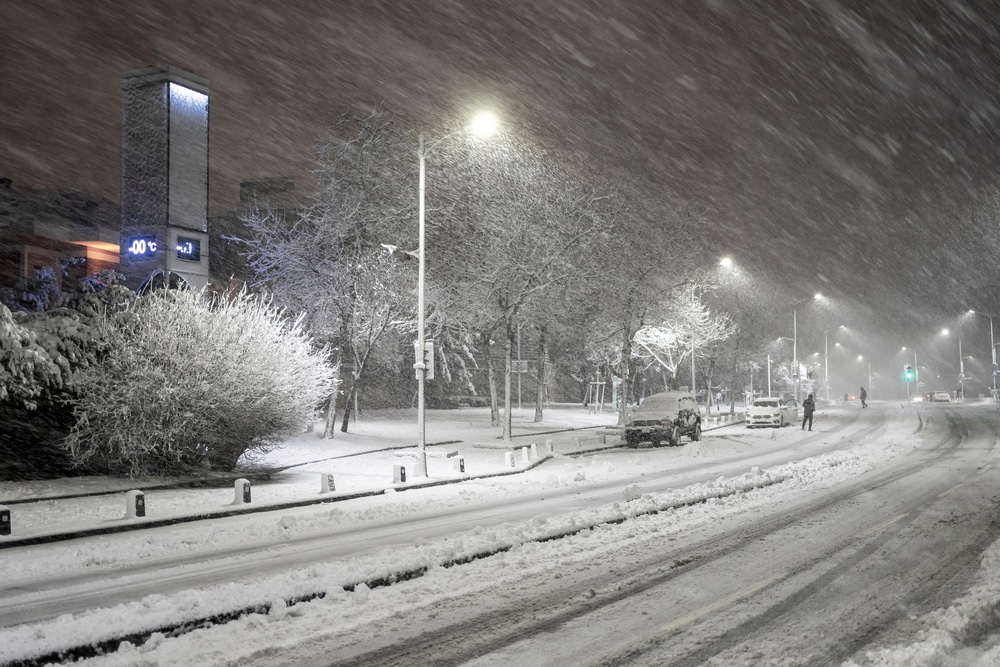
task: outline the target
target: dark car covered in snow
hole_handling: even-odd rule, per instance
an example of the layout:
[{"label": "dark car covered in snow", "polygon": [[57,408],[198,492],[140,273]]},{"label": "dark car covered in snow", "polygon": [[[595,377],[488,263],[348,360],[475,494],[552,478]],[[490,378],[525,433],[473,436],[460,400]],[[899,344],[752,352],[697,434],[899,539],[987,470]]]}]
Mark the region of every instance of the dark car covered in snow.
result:
[{"label": "dark car covered in snow", "polygon": [[677,391],[668,391],[652,395],[644,399],[640,405],[630,410],[625,424],[625,442],[628,447],[636,447],[643,442],[648,442],[655,446],[665,443],[669,446],[679,445],[682,437],[688,437],[692,441],[700,441],[702,431],[700,410],[693,395],[687,392]]}]

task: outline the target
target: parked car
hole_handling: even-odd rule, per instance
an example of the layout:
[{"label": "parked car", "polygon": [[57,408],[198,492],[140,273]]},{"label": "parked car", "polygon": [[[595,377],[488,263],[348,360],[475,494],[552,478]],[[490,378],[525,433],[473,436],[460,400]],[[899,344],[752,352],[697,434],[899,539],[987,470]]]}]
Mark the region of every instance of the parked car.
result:
[{"label": "parked car", "polygon": [[930,396],[930,402],[951,402],[951,397],[949,392],[945,391],[934,391]]},{"label": "parked car", "polygon": [[797,422],[799,417],[797,402],[793,399],[782,399],[778,397],[762,397],[754,400],[753,404],[747,408],[746,417],[746,428],[752,428],[760,426],[781,427],[788,424]]},{"label": "parked car", "polygon": [[654,447],[664,442],[669,446],[679,445],[681,437],[688,437],[692,441],[700,441],[702,431],[700,409],[693,395],[687,392],[667,391],[646,397],[640,405],[629,411],[625,428],[625,442],[628,447],[636,447],[642,442],[651,442]]}]

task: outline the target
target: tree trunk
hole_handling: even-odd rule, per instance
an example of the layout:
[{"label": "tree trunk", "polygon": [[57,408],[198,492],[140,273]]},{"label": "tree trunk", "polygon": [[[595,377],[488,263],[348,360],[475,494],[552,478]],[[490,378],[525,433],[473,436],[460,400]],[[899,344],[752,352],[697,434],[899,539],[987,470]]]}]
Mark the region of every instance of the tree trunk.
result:
[{"label": "tree trunk", "polygon": [[348,426],[354,399],[357,389],[357,378],[352,378],[351,386],[349,393],[345,395],[345,406],[340,430],[344,433],[348,433]]},{"label": "tree trunk", "polygon": [[334,362],[334,389],[328,400],[325,415],[325,422],[324,426],[323,439],[334,439],[334,435],[336,419],[336,406],[337,398],[341,384],[341,372],[342,368],[341,361],[341,355],[338,349]]},{"label": "tree trunk", "polygon": [[621,389],[621,396],[619,400],[620,405],[618,411],[618,418],[617,423],[620,427],[625,425],[628,408],[628,402],[631,395],[630,361],[632,352],[632,335],[630,326],[627,324],[623,327],[622,358],[620,365]]},{"label": "tree trunk", "polygon": [[545,361],[546,357],[546,335],[547,327],[543,326],[539,328],[538,355],[538,359],[536,385],[535,410],[534,421],[536,423],[543,421],[543,407],[545,388],[545,383],[544,381],[546,369]]},{"label": "tree trunk", "polygon": [[366,367],[367,361],[371,352],[371,348],[369,345],[361,357],[355,356],[355,361],[356,369],[351,375],[351,385],[349,393],[345,395],[345,406],[343,419],[341,429],[344,433],[348,432],[349,419],[355,402],[361,376],[364,372]]},{"label": "tree trunk", "polygon": [[335,390],[329,397],[325,414],[325,420],[323,436],[324,439],[334,439],[334,434],[336,419],[336,402],[338,392]]}]

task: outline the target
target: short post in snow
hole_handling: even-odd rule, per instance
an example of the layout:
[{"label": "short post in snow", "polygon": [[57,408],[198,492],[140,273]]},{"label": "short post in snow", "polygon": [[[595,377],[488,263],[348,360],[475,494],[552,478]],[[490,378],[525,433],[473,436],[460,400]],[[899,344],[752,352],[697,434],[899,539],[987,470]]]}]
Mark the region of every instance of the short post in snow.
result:
[{"label": "short post in snow", "polygon": [[11,534],[11,513],[8,507],[0,505],[0,536],[6,536]]},{"label": "short post in snow", "polygon": [[553,452],[553,443],[551,439],[546,439],[544,445],[545,443],[545,449],[546,453],[551,455]]},{"label": "short post in snow", "polygon": [[522,464],[530,464],[529,447],[525,446],[521,448],[522,460]]},{"label": "short post in snow", "polygon": [[537,443],[531,443],[530,448],[530,454],[532,460],[536,460],[539,458],[538,454],[538,450]]},{"label": "short post in snow", "polygon": [[406,483],[406,471],[405,467],[401,464],[394,464],[393,475],[393,483]]},{"label": "short post in snow", "polygon": [[506,451],[505,454],[505,467],[511,468],[515,467],[514,456],[512,451]]},{"label": "short post in snow", "polygon": [[251,485],[249,480],[241,478],[234,481],[234,498],[233,505],[247,504],[251,503]]},{"label": "short post in snow", "polygon": [[320,493],[324,494],[336,491],[335,485],[334,476],[332,473],[320,473],[321,483],[321,488]]},{"label": "short post in snow", "polygon": [[131,490],[126,493],[126,512],[125,519],[131,519],[145,517],[145,510],[144,493],[140,490]]},{"label": "short post in snow", "polygon": [[454,459],[454,463],[455,471],[462,474],[466,473],[465,466],[465,460],[463,456],[459,456]]}]

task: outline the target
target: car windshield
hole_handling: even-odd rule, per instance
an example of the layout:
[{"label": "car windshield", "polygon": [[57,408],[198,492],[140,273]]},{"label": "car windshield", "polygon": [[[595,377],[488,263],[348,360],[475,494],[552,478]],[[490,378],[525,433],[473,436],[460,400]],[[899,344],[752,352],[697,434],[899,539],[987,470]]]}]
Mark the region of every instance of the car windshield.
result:
[{"label": "car windshield", "polygon": [[778,407],[778,399],[758,399],[754,401],[754,407]]},{"label": "car windshield", "polygon": [[635,410],[636,413],[644,414],[649,413],[674,412],[678,409],[678,398],[675,396],[651,396],[644,400]]}]

